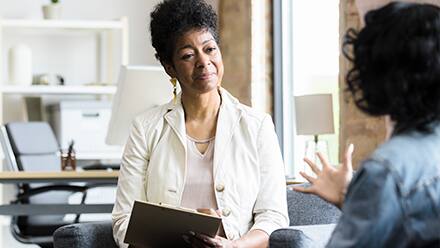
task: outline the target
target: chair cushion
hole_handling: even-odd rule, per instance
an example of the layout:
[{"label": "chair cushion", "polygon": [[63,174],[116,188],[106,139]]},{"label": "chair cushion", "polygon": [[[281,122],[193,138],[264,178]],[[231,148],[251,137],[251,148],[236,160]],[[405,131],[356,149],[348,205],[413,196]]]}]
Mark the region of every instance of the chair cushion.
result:
[{"label": "chair cushion", "polygon": [[86,248],[90,247],[97,248],[118,248],[113,238],[112,225],[110,221],[106,221],[104,222],[79,223],[61,227],[57,229],[54,233],[54,248]]},{"label": "chair cushion", "polygon": [[329,224],[336,223],[340,216],[340,210],[336,207],[329,203],[314,195],[301,193],[288,189],[287,194],[288,211],[290,222],[290,226],[305,225]]},{"label": "chair cushion", "polygon": [[44,122],[13,122],[6,124],[6,127],[11,144],[15,154],[17,155],[28,154],[26,155],[36,154],[40,154],[55,153],[59,150],[58,143],[52,130],[48,123]]}]

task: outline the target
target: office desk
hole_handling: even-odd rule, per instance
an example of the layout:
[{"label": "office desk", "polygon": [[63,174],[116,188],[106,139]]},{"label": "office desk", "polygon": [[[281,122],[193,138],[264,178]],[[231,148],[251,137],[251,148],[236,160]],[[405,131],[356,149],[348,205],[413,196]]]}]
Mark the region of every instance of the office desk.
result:
[{"label": "office desk", "polygon": [[[118,171],[110,171],[98,170],[96,171],[84,171],[42,172],[0,172],[0,183],[14,184],[21,183],[69,183],[74,182],[97,183],[117,183]],[[66,214],[70,213],[74,214],[87,213],[110,213],[113,207],[113,204],[6,204],[4,205],[0,205],[0,215],[33,215],[56,214]]]},{"label": "office desk", "polygon": [[103,183],[107,183],[117,182],[118,175],[118,171],[112,171],[98,170],[92,171],[73,171],[51,172],[0,172],[0,183],[34,183],[57,182],[84,182]]},{"label": "office desk", "polygon": [[296,185],[301,184],[308,183],[308,182],[302,179],[297,179],[289,178],[287,179],[286,180],[286,185],[288,186],[292,185]]}]

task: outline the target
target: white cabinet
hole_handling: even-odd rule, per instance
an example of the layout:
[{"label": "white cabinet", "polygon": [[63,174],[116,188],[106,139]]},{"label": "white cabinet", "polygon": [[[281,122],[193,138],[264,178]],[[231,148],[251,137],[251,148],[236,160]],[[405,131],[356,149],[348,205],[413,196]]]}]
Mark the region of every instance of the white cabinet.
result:
[{"label": "white cabinet", "polygon": [[[14,121],[33,120],[37,117],[47,121],[45,114],[48,105],[67,100],[111,100],[113,95],[116,91],[116,83],[118,70],[121,65],[127,65],[129,60],[128,29],[128,19],[124,17],[118,20],[104,21],[80,20],[36,20],[14,19],[0,19],[0,123]],[[33,74],[62,74],[65,79],[65,85],[15,85],[8,82],[8,51],[10,47],[19,43],[25,43],[31,47],[32,55]],[[115,159],[120,158],[120,152],[105,153],[100,150],[95,153],[77,154],[78,159]]]}]

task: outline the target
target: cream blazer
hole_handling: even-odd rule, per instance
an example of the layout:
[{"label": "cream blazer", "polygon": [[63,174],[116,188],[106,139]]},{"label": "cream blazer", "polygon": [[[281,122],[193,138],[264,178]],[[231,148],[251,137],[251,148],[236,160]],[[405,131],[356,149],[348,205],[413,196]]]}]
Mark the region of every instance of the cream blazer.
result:
[{"label": "cream blazer", "polygon": [[[214,148],[213,171],[215,194],[217,204],[223,215],[223,226],[228,239],[238,239],[252,229],[262,230],[269,235],[276,229],[288,226],[288,221],[284,167],[277,138],[271,118],[268,114],[258,112],[242,104],[225,90],[221,89],[222,102],[219,112]],[[165,203],[180,206],[186,178],[186,131],[183,107],[179,95],[176,104],[170,103],[150,109],[136,118],[133,123],[130,136],[126,144],[119,175],[116,199],[112,214],[114,240],[122,247],[127,246],[123,242],[134,200]]]}]

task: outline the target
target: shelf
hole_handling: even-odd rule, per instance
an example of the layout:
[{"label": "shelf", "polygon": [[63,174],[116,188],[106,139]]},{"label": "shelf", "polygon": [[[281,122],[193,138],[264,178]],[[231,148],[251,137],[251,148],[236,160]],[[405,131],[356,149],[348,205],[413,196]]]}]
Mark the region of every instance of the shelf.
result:
[{"label": "shelf", "polygon": [[22,86],[14,86],[5,86],[0,88],[0,92],[7,94],[33,95],[60,95],[69,94],[98,95],[102,95],[109,94],[107,95],[115,94],[116,90],[116,86],[44,86],[40,85]]},{"label": "shelf", "polygon": [[0,26],[7,28],[28,28],[32,29],[36,28],[49,29],[64,29],[99,30],[122,29],[124,28],[123,22],[121,20],[107,21],[78,20],[55,20],[21,19],[0,19]]}]

